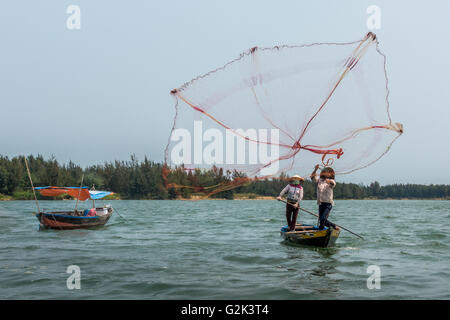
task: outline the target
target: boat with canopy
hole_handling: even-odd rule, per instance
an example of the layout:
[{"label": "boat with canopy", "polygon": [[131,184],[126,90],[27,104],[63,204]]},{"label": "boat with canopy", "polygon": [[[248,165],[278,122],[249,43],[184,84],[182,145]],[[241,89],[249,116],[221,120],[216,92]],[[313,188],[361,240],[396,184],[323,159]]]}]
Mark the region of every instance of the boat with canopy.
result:
[{"label": "boat with canopy", "polygon": [[[41,228],[62,229],[73,229],[93,227],[104,225],[109,220],[113,213],[113,209],[109,204],[101,207],[96,207],[95,200],[101,199],[109,195],[113,194],[113,192],[105,191],[89,190],[89,187],[63,187],[47,186],[45,187],[34,187],[34,190],[39,191],[42,196],[47,196],[52,197],[66,194],[78,200],[74,210],[68,211],[61,211],[45,212],[38,209],[40,211],[35,215],[40,222]],[[78,201],[92,200],[93,205],[91,209],[87,209],[83,211],[78,211]]]}]

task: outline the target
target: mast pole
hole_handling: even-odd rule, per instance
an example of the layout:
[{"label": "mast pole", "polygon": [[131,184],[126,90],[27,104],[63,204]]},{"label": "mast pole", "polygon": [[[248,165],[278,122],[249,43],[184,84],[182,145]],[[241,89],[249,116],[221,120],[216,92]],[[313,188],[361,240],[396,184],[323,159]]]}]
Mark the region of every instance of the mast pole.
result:
[{"label": "mast pole", "polygon": [[[93,203],[93,207],[95,210],[95,201],[96,200],[92,199]],[[95,184],[93,184],[93,188],[92,186],[91,190],[95,191]]]},{"label": "mast pole", "polygon": [[77,212],[77,208],[79,200],[79,198],[81,193],[83,182],[84,176],[84,172],[82,175],[81,183],[78,196],[77,199],[76,205],[75,208],[75,212]]},{"label": "mast pole", "polygon": [[[38,210],[38,213],[41,213],[38,201],[36,195],[34,187],[31,176],[28,164],[26,157],[24,157],[25,162],[28,175],[32,188],[36,205]],[[43,215],[41,215],[41,222],[42,224],[43,216]]]}]

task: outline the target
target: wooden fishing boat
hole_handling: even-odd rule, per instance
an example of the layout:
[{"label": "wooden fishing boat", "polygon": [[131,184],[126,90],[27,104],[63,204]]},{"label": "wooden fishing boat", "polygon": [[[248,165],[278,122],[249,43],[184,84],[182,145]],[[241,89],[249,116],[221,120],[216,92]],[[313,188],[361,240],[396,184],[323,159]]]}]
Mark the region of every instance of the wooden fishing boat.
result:
[{"label": "wooden fishing boat", "polygon": [[84,212],[76,211],[67,211],[41,212],[35,215],[40,222],[42,228],[47,228],[63,230],[68,229],[74,229],[95,227],[105,225],[113,213],[113,208],[109,206],[99,207],[95,208],[95,215],[88,215],[94,211],[90,210],[85,210]]},{"label": "wooden fishing boat", "polygon": [[280,233],[285,242],[296,244],[321,247],[326,247],[333,246],[339,236],[340,231],[333,228],[326,227],[322,230],[320,230],[316,227],[311,225],[305,225],[297,224],[294,231],[287,231],[289,226],[285,226],[281,228]]},{"label": "wooden fishing boat", "polygon": [[[83,186],[84,173],[82,176],[80,187],[58,187],[54,186],[34,187],[27,159],[24,158],[27,171],[37,208],[36,216],[40,223],[40,228],[47,229],[45,228],[58,229],[73,229],[95,227],[104,225],[109,220],[113,213],[113,208],[109,205],[101,207],[96,207],[95,200],[101,199],[115,193],[108,191],[97,191],[93,185],[91,190]],[[54,197],[65,194],[77,199],[75,207],[73,211],[59,211],[47,212],[41,211],[36,194],[36,189],[43,196]],[[89,199],[92,200],[92,208],[84,210],[83,212],[77,210],[79,201],[85,201]]]},{"label": "wooden fishing boat", "polygon": [[[38,213],[35,215],[40,222],[40,227],[45,229],[48,228],[61,230],[68,229],[73,229],[94,227],[101,226],[107,223],[114,211],[112,207],[108,205],[101,207],[95,207],[95,200],[104,198],[114,192],[90,190],[86,187],[57,187],[49,186],[47,187],[35,187],[34,190],[38,190],[43,196],[57,196],[63,194],[67,194],[77,199],[77,202],[74,210],[68,211],[59,211],[45,212],[40,210],[38,205]],[[84,201],[89,199],[92,200],[93,208],[82,211],[77,210],[79,200]]]}]

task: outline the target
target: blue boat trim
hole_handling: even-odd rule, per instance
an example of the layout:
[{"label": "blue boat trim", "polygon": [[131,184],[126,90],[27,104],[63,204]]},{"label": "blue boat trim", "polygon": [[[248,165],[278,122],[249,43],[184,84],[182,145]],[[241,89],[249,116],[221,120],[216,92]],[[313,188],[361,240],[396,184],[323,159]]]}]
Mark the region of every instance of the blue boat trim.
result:
[{"label": "blue boat trim", "polygon": [[81,219],[98,219],[98,217],[96,216],[78,216],[64,215],[58,214],[44,213],[45,216],[52,216],[68,218]]},{"label": "blue boat trim", "polygon": [[[279,230],[282,232],[287,232],[288,228],[287,224],[286,226],[284,226]],[[313,230],[319,230],[318,226],[308,225],[301,225],[304,226],[311,226]],[[328,230],[328,227],[324,227],[323,231],[324,230]]]}]

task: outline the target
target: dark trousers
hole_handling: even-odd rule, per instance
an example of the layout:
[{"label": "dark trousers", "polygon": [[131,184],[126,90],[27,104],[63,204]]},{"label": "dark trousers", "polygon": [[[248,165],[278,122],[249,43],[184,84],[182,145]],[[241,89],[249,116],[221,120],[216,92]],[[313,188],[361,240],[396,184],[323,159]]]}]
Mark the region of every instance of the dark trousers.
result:
[{"label": "dark trousers", "polygon": [[299,208],[295,208],[295,207],[289,204],[287,204],[286,207],[286,216],[288,227],[289,227],[288,230],[289,231],[295,230],[295,227],[298,214],[299,210]]},{"label": "dark trousers", "polygon": [[332,204],[330,203],[321,203],[319,206],[319,222],[318,220],[319,228],[320,230],[324,229],[325,226],[328,227],[336,228],[336,225],[332,223],[327,220],[329,215],[332,208]]}]

